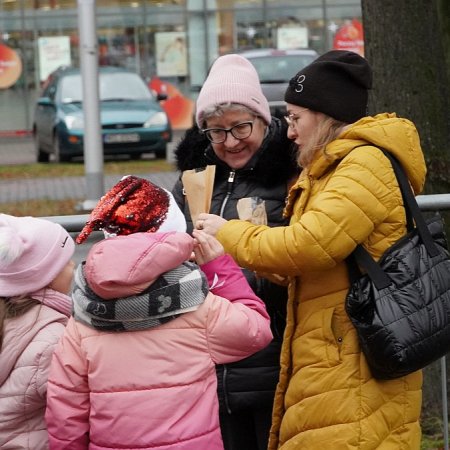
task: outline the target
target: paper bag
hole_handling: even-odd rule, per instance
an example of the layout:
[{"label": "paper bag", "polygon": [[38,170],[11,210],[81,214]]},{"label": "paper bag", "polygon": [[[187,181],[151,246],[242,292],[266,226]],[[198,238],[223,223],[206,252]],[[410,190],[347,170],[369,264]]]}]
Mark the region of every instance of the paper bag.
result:
[{"label": "paper bag", "polygon": [[250,222],[256,225],[267,225],[267,215],[265,207],[265,201],[258,197],[249,197],[238,200],[237,207],[238,214],[240,220],[245,220]]},{"label": "paper bag", "polygon": [[205,167],[207,168],[187,170],[182,173],[182,181],[188,204],[189,209],[194,226],[199,214],[202,213],[208,213],[210,209],[214,182],[215,170],[215,165],[209,165]]}]

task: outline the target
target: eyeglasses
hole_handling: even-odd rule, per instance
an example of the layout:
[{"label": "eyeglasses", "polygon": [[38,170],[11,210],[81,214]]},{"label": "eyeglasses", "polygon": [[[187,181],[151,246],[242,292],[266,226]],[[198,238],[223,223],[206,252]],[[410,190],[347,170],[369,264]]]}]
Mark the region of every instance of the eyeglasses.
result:
[{"label": "eyeglasses", "polygon": [[201,130],[206,136],[211,143],[218,144],[225,142],[227,138],[227,134],[230,133],[236,139],[241,140],[249,137],[252,133],[253,125],[254,121],[245,121],[247,122],[242,122],[232,127],[227,129],[221,128],[209,128]]},{"label": "eyeglasses", "polygon": [[293,129],[299,117],[294,114],[290,114],[286,116],[284,116],[284,117],[289,127]]},{"label": "eyeglasses", "polygon": [[298,114],[304,111],[305,111],[309,110],[306,108],[302,108],[302,109],[297,112],[299,113],[293,113],[289,114],[286,116],[284,116],[284,118],[288,124],[288,126],[292,129],[294,128],[297,122],[297,121],[300,117]]}]

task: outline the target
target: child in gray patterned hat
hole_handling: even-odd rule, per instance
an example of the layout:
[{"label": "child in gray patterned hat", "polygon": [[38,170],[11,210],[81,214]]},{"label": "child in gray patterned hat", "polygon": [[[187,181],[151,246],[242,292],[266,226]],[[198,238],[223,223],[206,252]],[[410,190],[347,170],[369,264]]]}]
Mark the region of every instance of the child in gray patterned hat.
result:
[{"label": "child in gray patterned hat", "polygon": [[[265,347],[272,339],[268,316],[263,303],[252,291],[240,269],[217,240],[200,231],[193,231],[194,238],[184,232],[173,231],[153,233],[140,232],[112,237],[99,242],[92,247],[85,262],[76,271],[73,296],[74,314],[56,351],[49,378],[48,401],[46,416],[51,449],[122,448],[196,450],[200,449],[223,450],[219,422],[215,365],[239,360]],[[199,266],[189,260],[193,252]]]}]

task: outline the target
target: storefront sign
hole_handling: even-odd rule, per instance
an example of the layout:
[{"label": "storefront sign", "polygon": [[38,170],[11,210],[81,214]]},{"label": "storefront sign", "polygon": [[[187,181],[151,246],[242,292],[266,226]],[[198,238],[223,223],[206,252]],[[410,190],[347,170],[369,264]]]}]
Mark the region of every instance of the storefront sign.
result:
[{"label": "storefront sign", "polygon": [[289,49],[308,48],[308,29],[305,27],[282,27],[277,29],[277,49]]},{"label": "storefront sign", "polygon": [[22,72],[22,64],[21,60],[16,52],[11,48],[5,45],[0,44],[0,89],[5,89],[10,87],[16,83],[20,76]]},{"label": "storefront sign", "polygon": [[60,36],[56,37],[43,37],[38,39],[39,59],[39,70],[40,80],[43,81],[47,78],[49,74],[61,66],[71,64],[70,45],[70,37],[66,36]]},{"label": "storefront sign", "polygon": [[187,62],[186,39],[184,32],[157,32],[155,35],[156,57],[157,59],[156,64],[157,74],[159,77],[182,76],[186,76],[188,72],[187,69]]},{"label": "storefront sign", "polygon": [[191,127],[193,123],[194,105],[194,101],[191,99],[185,96],[171,83],[163,81],[158,77],[156,76],[149,81],[149,87],[155,94],[162,93],[167,94],[167,100],[161,102],[161,105],[167,114],[173,129],[186,129]]},{"label": "storefront sign", "polygon": [[364,56],[364,44],[363,27],[361,22],[355,19],[351,20],[353,21],[347,23],[338,30],[334,38],[333,47],[334,49],[343,50],[349,50]]}]

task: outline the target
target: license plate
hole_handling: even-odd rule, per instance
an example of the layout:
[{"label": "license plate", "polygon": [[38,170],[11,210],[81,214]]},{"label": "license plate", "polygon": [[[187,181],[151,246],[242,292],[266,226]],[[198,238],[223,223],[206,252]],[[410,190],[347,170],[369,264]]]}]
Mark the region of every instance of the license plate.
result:
[{"label": "license plate", "polygon": [[128,134],[106,134],[104,137],[104,142],[107,143],[126,143],[139,142],[140,138],[139,134],[135,133],[132,133]]}]

